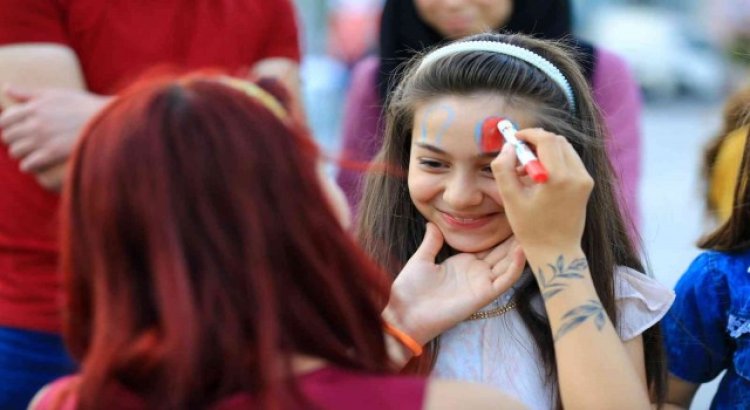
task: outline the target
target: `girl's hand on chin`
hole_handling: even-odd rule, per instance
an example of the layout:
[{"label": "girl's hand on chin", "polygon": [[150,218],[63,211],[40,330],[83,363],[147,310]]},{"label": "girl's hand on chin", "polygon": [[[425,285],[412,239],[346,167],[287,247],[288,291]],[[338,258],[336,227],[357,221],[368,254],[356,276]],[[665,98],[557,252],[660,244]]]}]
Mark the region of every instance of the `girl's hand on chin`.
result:
[{"label": "girl's hand on chin", "polygon": [[505,144],[500,154],[492,163],[492,171],[503,199],[506,214],[513,232],[527,253],[537,249],[556,249],[573,246],[580,247],[585,223],[587,203],[594,186],[593,180],[587,171],[581,159],[566,138],[553,134],[542,129],[537,128],[519,131],[517,137],[535,147],[538,158],[547,170],[549,177],[547,183],[537,184],[520,176],[517,170],[518,162],[510,144]]},{"label": "girl's hand on chin", "polygon": [[392,286],[390,300],[386,310],[388,319],[419,342],[425,344],[436,336],[455,325],[488,304],[512,286],[520,277],[525,265],[525,257],[517,241],[512,237],[489,251],[478,254],[463,253],[452,256],[439,265],[434,261],[443,244],[443,236],[434,224],[428,223],[422,244],[397,277]]}]

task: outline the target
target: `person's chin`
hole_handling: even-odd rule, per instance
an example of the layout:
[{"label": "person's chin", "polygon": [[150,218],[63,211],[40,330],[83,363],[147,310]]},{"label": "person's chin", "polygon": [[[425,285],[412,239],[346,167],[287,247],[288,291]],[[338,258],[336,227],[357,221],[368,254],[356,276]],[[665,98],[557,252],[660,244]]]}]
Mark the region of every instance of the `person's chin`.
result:
[{"label": "person's chin", "polygon": [[453,249],[459,252],[466,253],[477,253],[485,251],[500,243],[498,241],[491,238],[482,240],[477,240],[477,238],[468,238],[458,237],[454,235],[445,235],[445,242]]}]

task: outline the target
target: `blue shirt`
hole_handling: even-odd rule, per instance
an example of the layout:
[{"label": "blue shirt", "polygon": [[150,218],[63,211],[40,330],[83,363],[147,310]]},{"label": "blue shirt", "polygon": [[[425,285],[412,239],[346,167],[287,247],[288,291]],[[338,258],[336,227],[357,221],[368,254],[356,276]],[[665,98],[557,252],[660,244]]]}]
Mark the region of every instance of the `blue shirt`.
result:
[{"label": "blue shirt", "polygon": [[750,409],[750,250],[731,253],[708,251],[696,258],[681,278],[675,288],[676,300],[663,322],[663,327],[670,372],[681,379],[698,384],[713,380],[721,371],[727,370],[711,403],[711,409]]}]

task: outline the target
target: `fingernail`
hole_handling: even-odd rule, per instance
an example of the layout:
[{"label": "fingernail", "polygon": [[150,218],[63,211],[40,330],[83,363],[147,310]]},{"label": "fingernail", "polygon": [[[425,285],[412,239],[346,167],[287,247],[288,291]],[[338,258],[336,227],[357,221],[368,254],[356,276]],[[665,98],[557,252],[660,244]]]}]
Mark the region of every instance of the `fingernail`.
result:
[{"label": "fingernail", "polygon": [[505,144],[505,145],[503,148],[503,154],[506,156],[514,156],[514,147],[510,144]]}]

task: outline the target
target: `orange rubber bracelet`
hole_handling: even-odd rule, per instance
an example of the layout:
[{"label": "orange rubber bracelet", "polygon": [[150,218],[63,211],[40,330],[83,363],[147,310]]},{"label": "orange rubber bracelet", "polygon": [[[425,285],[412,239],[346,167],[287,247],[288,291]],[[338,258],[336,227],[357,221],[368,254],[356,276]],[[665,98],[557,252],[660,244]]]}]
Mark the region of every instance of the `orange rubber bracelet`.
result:
[{"label": "orange rubber bracelet", "polygon": [[415,340],[410,336],[389,323],[384,321],[384,327],[385,331],[396,339],[409,350],[411,351],[414,357],[419,357],[423,352],[423,347]]}]

